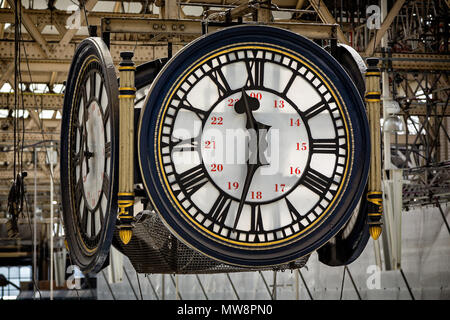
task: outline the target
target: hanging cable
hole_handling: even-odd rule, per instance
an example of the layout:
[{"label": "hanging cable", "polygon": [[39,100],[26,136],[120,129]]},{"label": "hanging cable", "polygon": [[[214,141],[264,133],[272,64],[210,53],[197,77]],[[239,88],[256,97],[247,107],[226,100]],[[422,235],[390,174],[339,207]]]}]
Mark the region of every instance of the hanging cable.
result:
[{"label": "hanging cable", "polygon": [[[18,97],[20,70],[20,45],[19,41],[20,31],[20,23],[18,7],[18,1],[16,0],[14,3],[15,7],[14,16],[15,21],[14,32],[14,106],[14,110],[12,115],[13,119],[13,149],[14,153],[13,158],[13,182],[8,197],[7,211],[9,215],[9,219],[7,222],[7,233],[10,238],[16,238],[19,234],[18,223],[18,219],[23,207],[23,179],[26,175],[22,174],[21,169],[22,169],[19,156],[18,141],[18,128],[19,124],[18,119],[18,111],[19,95]],[[17,173],[18,161],[19,159],[19,167],[20,173]]]},{"label": "hanging cable", "polygon": [[[146,0],[145,5],[143,12],[142,18],[144,18],[146,13],[147,13],[148,1],[149,0]],[[136,38],[135,45],[133,49],[133,57],[135,52],[135,51],[137,47],[138,40],[138,36],[136,33]]]},{"label": "hanging cable", "polygon": [[342,300],[343,296],[343,292],[345,279],[346,268],[344,267],[343,271],[343,275],[342,280],[340,294],[340,299],[338,300]]},{"label": "hanging cable", "polygon": [[[19,159],[18,154],[19,150],[18,146],[17,137],[19,108],[18,107],[19,99],[18,95],[19,85],[21,81],[21,77],[20,62],[21,64],[20,46],[22,42],[23,51],[30,83],[33,83],[26,47],[22,38],[21,26],[22,22],[22,14],[21,10],[22,6],[15,0],[15,52],[15,81],[14,91],[15,95],[14,104],[14,118],[13,122],[14,126],[14,174],[15,182],[13,186],[16,190],[20,191],[19,196],[19,202],[20,204],[18,212],[22,211],[24,199],[27,205],[27,200],[24,187],[23,178],[26,177],[26,173],[21,173],[16,175],[17,171],[16,166],[17,158],[20,162],[19,165],[20,171],[23,167],[23,150],[27,147],[24,145],[25,141],[25,114],[23,92],[21,92],[22,102],[22,144],[21,149],[22,155]],[[42,144],[46,152],[46,158],[50,163],[50,161],[47,143],[53,140],[46,140],[43,124],[43,120],[39,117],[39,125],[43,141],[36,144]],[[33,88],[32,93],[34,100],[35,106],[38,106],[36,95]],[[54,183],[55,181],[52,171],[50,172],[50,177]],[[77,288],[74,288],[79,300],[80,298],[79,293]],[[62,220],[61,213],[58,209],[59,219]],[[74,265],[70,256],[68,254],[71,265]],[[34,284],[38,291],[39,289],[36,284]],[[41,105],[41,112],[43,111],[43,107]]]},{"label": "hanging cable", "polygon": [[16,154],[17,146],[17,135],[16,137],[17,129],[17,120],[18,112],[17,114],[18,87],[18,83],[17,85],[18,79],[19,53],[20,49],[19,42],[19,27],[20,29],[19,17],[17,7],[18,9],[18,0],[15,0],[14,5],[15,3],[14,19],[15,23],[14,28],[14,103],[13,122],[13,126],[14,134],[13,132],[14,154],[13,175],[13,179],[16,180],[16,165],[17,161],[16,157],[17,153]]},{"label": "hanging cable", "polygon": [[80,1],[80,5],[82,6],[82,9],[84,13],[86,25],[89,31],[89,25],[87,15],[85,4],[85,2],[84,1]]}]

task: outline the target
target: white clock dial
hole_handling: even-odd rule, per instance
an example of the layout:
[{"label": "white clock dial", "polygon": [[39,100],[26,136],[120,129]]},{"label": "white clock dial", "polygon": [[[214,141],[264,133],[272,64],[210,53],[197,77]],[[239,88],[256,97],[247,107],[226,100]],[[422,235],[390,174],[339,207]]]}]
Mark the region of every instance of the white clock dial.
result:
[{"label": "white clock dial", "polygon": [[[83,185],[86,199],[86,203],[89,207],[91,209],[95,208],[101,195],[103,183],[103,176],[105,168],[105,135],[103,125],[101,110],[97,102],[93,101],[87,109],[88,115],[86,123],[87,139],[87,152],[89,152],[89,159],[82,163]],[[87,170],[89,166],[89,171]]]},{"label": "white clock dial", "polygon": [[[267,165],[260,167],[254,174],[246,201],[251,202],[269,202],[286,194],[295,187],[307,164],[309,153],[309,140],[307,131],[299,113],[289,103],[272,92],[247,90],[246,93],[250,96],[257,97],[260,103],[260,108],[252,113],[258,122],[266,124],[270,129],[261,131],[261,143],[265,150],[260,150],[264,155]],[[216,105],[209,115],[203,128],[201,144],[201,156],[207,172],[217,187],[232,197],[239,200],[241,199],[247,169],[245,165],[250,155],[248,144],[252,134],[245,128],[246,122],[246,117],[236,113],[234,108],[242,93],[235,93]]]},{"label": "white clock dial", "polygon": [[162,116],[159,140],[161,165],[168,189],[173,196],[173,200],[188,221],[210,236],[226,242],[247,246],[280,243],[288,240],[306,230],[325,214],[338,196],[347,163],[348,137],[341,109],[328,83],[308,64],[290,55],[268,47],[243,46],[219,53],[193,68],[178,84],[167,104]]},{"label": "white clock dial", "polygon": [[93,70],[87,74],[81,89],[79,103],[75,119],[76,123],[75,150],[75,156],[74,160],[75,170],[76,188],[75,195],[77,202],[79,221],[81,229],[87,239],[94,239],[99,235],[107,210],[109,186],[109,178],[108,173],[110,169],[111,145],[110,123],[108,105],[108,99],[105,93],[106,89],[100,74]]},{"label": "white clock dial", "polygon": [[113,62],[106,44],[99,37],[89,37],[80,42],[75,50],[66,83],[61,123],[60,158],[61,197],[65,234],[72,263],[80,267],[83,272],[97,272],[102,269],[109,252],[117,216],[117,185],[114,181],[118,167],[117,163],[118,127],[118,83]]}]

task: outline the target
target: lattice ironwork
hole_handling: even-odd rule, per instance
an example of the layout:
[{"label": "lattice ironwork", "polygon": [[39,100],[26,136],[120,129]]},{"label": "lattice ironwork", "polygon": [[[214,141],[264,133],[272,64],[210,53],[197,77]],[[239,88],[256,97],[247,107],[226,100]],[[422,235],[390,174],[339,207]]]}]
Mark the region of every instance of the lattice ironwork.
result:
[{"label": "lattice ironwork", "polygon": [[280,265],[275,268],[256,269],[250,268],[245,268],[229,265],[210,258],[187,246],[176,238],[164,225],[156,213],[152,211],[146,210],[135,216],[137,221],[133,230],[133,236],[131,240],[127,245],[123,245],[116,230],[113,241],[113,245],[120,251],[128,257],[138,273],[200,274],[212,273],[235,272],[266,270],[274,270],[299,269],[305,265],[310,255],[301,258],[289,264]]}]

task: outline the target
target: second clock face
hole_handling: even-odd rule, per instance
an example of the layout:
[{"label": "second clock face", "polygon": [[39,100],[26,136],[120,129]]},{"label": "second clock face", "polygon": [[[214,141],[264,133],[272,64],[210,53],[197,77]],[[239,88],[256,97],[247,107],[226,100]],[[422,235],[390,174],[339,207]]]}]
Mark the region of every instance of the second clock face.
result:
[{"label": "second clock face", "polygon": [[109,251],[116,222],[117,210],[117,183],[114,183],[118,167],[118,148],[118,96],[117,79],[112,59],[107,46],[100,38],[91,37],[84,40],[77,46],[68,75],[62,115],[60,148],[61,190],[62,213],[64,220],[65,233],[71,261],[80,267],[83,272],[98,272],[103,267]]},{"label": "second clock face", "polygon": [[241,248],[248,251],[274,249],[290,245],[312,232],[326,220],[339,203],[348,183],[353,140],[346,107],[332,82],[312,63],[289,49],[262,42],[242,42],[232,45],[226,45],[207,53],[184,67],[185,71],[172,82],[158,111],[154,135],[154,162],[162,190],[173,209],[173,214],[183,219],[183,228],[225,248]]}]

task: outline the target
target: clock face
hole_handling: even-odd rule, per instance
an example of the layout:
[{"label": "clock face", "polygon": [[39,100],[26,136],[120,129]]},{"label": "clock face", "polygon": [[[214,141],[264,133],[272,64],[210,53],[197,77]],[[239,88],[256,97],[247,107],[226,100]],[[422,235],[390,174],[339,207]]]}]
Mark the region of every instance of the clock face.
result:
[{"label": "clock face", "polygon": [[92,61],[90,69],[80,80],[79,97],[76,101],[75,112],[73,119],[74,136],[73,153],[70,163],[75,169],[71,178],[75,181],[74,199],[81,236],[86,243],[88,248],[94,246],[100,233],[107,209],[109,197],[109,172],[111,161],[111,134],[109,112],[105,86],[99,69],[95,67]]},{"label": "clock face", "polygon": [[[317,233],[330,220],[336,220],[337,209],[343,202],[344,193],[348,192],[354,158],[355,137],[352,133],[353,124],[349,115],[347,106],[335,84],[323,70],[288,41],[283,46],[269,36],[263,39],[260,27],[242,27],[227,29],[235,37],[221,46],[217,39],[214,48],[210,48],[194,60],[183,58],[189,48],[174,58],[167,69],[178,60],[185,64],[181,73],[161,89],[153,86],[141,118],[140,157],[143,176],[150,170],[152,187],[160,190],[159,197],[152,198],[163,219],[178,236],[204,253],[229,263],[244,265],[267,265],[294,260],[325,238]],[[152,107],[156,130],[142,129],[148,107],[152,104],[152,95],[157,93],[164,96]],[[244,33],[254,33],[255,38],[261,37],[260,41],[249,41],[235,33],[239,29]],[[284,31],[264,27],[268,35],[280,33],[287,38],[294,36]],[[342,221],[352,205],[339,212]],[[193,46],[202,47],[201,40]],[[215,37],[221,38],[218,32]]]},{"label": "clock face", "polygon": [[89,38],[80,44],[75,54],[67,81],[63,111],[61,135],[61,186],[64,222],[66,235],[72,259],[83,271],[98,271],[103,264],[110,247],[117,212],[117,204],[115,198],[116,188],[112,182],[116,171],[116,155],[114,151],[117,144],[117,122],[118,95],[117,82],[111,58],[104,43],[98,38]]}]

